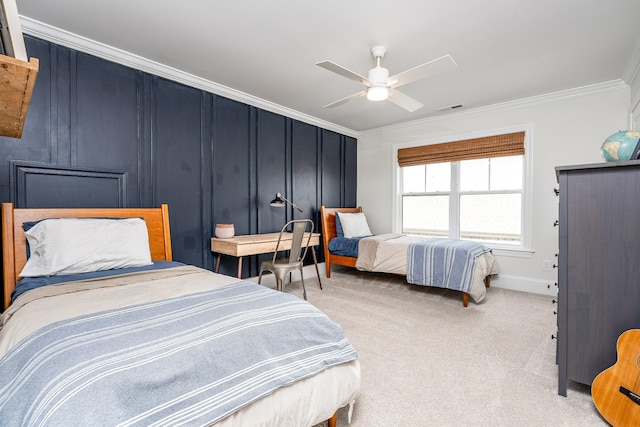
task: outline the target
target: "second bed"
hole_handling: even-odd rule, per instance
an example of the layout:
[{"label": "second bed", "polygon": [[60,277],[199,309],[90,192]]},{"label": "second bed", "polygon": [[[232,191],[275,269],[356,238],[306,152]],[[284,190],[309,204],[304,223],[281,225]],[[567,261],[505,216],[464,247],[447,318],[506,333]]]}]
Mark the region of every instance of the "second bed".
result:
[{"label": "second bed", "polygon": [[349,238],[339,236],[340,221],[336,221],[336,213],[355,214],[362,214],[362,208],[328,208],[321,206],[320,210],[326,270],[327,277],[330,278],[332,264],[353,267],[361,271],[378,272],[406,275],[408,283],[447,288],[462,292],[463,306],[467,307],[469,295],[476,302],[482,301],[486,294],[486,290],[490,285],[491,275],[498,273],[498,266],[489,248],[475,242],[446,239],[427,239],[423,237],[398,234],[385,234],[373,236]]}]

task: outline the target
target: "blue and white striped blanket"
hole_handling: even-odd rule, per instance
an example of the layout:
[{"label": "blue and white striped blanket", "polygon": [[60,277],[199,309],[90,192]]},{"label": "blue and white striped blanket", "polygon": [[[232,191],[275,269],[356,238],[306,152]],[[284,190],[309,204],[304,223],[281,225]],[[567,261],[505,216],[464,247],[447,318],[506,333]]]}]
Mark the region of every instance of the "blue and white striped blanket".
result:
[{"label": "blue and white striped blanket", "polygon": [[42,425],[61,426],[210,425],[279,388],[320,372],[331,366],[356,359],[358,355],[345,336],[342,328],[313,306],[291,295],[278,292],[250,282],[238,282],[215,290],[91,314],[54,323],[31,334],[8,352],[0,361],[0,426]]},{"label": "blue and white striped blanket", "polygon": [[413,284],[439,287],[469,292],[473,281],[473,275],[477,257],[487,252],[491,252],[490,248],[478,243],[470,241],[449,239],[439,239],[435,238],[413,243],[408,247],[407,264],[407,282]]}]

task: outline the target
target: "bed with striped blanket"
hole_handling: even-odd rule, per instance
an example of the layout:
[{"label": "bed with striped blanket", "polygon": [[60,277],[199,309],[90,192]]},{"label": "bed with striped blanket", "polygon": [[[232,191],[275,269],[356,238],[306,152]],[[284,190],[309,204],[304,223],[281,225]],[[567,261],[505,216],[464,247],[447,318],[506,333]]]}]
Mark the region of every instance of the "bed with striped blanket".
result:
[{"label": "bed with striped blanket", "polygon": [[[345,237],[343,231],[340,235],[337,218],[339,213],[362,215],[362,208],[329,208],[320,206],[326,275],[330,279],[332,265],[354,267],[362,271],[388,273],[408,276],[408,282],[428,286],[435,286],[462,291],[463,306],[467,307],[469,296],[476,302],[480,302],[485,298],[486,290],[490,284],[491,276],[498,273],[498,266],[490,250],[483,250],[470,261],[471,271],[466,270],[466,275],[458,275],[458,262],[455,268],[450,265],[444,268],[453,268],[450,272],[445,286],[441,285],[432,274],[438,274],[428,258],[424,258],[419,262],[414,262],[409,255],[411,245],[431,240],[424,237],[390,233],[369,236]],[[450,247],[464,241],[447,239],[440,239],[449,241],[446,245]],[[459,279],[472,277],[470,283],[455,282]]]},{"label": "bed with striped blanket", "polygon": [[[329,427],[335,427],[339,408],[352,405],[360,388],[360,368],[356,353],[339,326],[311,304],[297,297],[192,266],[173,262],[167,204],[157,208],[79,208],[17,209],[10,203],[2,203],[3,296],[4,309],[0,321],[0,426],[41,425],[85,426],[142,425],[173,426],[177,425],[238,426],[313,426],[328,420]],[[30,264],[47,272],[24,274]]]},{"label": "bed with striped blanket", "polygon": [[476,264],[481,256],[492,251],[486,246],[472,241],[438,238],[420,240],[409,245],[407,257],[407,283],[425,286],[432,286],[456,290],[467,293],[471,292]]},{"label": "bed with striped blanket", "polygon": [[[363,238],[359,241],[357,259],[355,263],[356,268],[363,271],[379,272],[406,275],[408,283],[430,286],[442,287],[463,292],[463,305],[467,306],[469,296],[476,302],[480,302],[485,298],[490,276],[498,272],[497,264],[489,248],[470,241],[447,239],[427,239],[423,237],[389,233]],[[461,262],[462,256],[452,256],[465,247],[475,247],[476,249],[468,263]],[[446,282],[440,282],[443,277]],[[441,265],[434,264],[435,261]]]},{"label": "bed with striped blanket", "polygon": [[[61,284],[34,289],[19,297],[2,316],[0,335],[0,371],[15,374],[0,376],[0,425],[94,425],[240,425],[280,425],[281,418],[295,420],[292,425],[311,425],[331,417],[330,413],[317,414],[311,420],[303,408],[298,415],[278,397],[277,391],[299,386],[296,392],[308,398],[311,406],[316,395],[337,393],[329,399],[331,405],[343,406],[354,400],[359,381],[356,353],[340,327],[312,305],[294,296],[272,290],[251,282],[242,282],[191,266],[179,266],[165,269]],[[267,419],[274,412],[252,413],[251,405],[266,397],[276,407],[286,408],[284,414],[276,414],[271,423]],[[339,378],[351,383],[341,391],[327,385]],[[301,385],[314,383],[311,392]]]}]

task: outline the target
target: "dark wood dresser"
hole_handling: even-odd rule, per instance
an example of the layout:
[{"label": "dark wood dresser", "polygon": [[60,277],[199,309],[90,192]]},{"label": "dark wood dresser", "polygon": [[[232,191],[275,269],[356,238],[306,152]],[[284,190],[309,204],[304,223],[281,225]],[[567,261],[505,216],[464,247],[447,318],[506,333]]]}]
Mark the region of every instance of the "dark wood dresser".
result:
[{"label": "dark wood dresser", "polygon": [[590,385],[597,374],[615,363],[617,355],[616,342],[620,334],[626,330],[640,327],[640,161],[629,161],[557,167],[556,172],[559,184],[558,330],[557,355],[559,373],[558,394],[566,396],[568,380]]}]

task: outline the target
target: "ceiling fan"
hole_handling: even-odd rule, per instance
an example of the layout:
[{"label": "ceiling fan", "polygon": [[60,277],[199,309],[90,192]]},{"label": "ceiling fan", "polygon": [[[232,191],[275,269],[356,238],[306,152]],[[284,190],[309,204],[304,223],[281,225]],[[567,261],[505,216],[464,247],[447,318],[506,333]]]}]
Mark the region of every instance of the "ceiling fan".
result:
[{"label": "ceiling fan", "polygon": [[333,108],[366,95],[369,100],[375,101],[388,100],[410,112],[420,109],[423,104],[395,89],[396,88],[441,72],[456,68],[457,64],[449,54],[389,77],[389,71],[381,66],[381,60],[387,51],[383,45],[371,48],[371,52],[378,64],[368,72],[368,77],[364,77],[331,61],[327,60],[316,63],[316,65],[355,81],[363,84],[368,88],[364,90],[332,103],[326,105],[322,108]]}]

